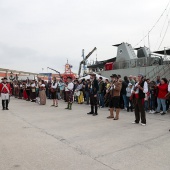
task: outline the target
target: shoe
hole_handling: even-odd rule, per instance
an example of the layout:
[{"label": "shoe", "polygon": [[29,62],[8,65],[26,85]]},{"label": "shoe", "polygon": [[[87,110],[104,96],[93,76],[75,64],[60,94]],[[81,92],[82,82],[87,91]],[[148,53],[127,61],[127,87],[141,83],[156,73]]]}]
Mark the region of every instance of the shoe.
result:
[{"label": "shoe", "polygon": [[168,112],[164,112],[162,113],[160,114],[163,115],[164,115]]},{"label": "shoe", "polygon": [[5,108],[1,109],[4,110],[5,110]]},{"label": "shoe", "polygon": [[153,114],[156,114],[161,113],[157,111]]},{"label": "shoe", "polygon": [[140,124],[135,121],[131,123],[134,124]]},{"label": "shoe", "polygon": [[89,114],[95,114],[91,112],[88,112],[90,113],[86,113]]},{"label": "shoe", "polygon": [[58,105],[54,106],[57,107],[58,107]]},{"label": "shoe", "polygon": [[141,123],[142,126],[146,126],[146,124],[145,123]]},{"label": "shoe", "polygon": [[113,120],[118,120],[118,118],[114,118]]},{"label": "shoe", "polygon": [[54,106],[56,105],[51,105],[51,107]]},{"label": "shoe", "polygon": [[164,112],[162,111],[159,113],[162,114]]},{"label": "shoe", "polygon": [[97,116],[98,114],[93,113],[93,116]]},{"label": "shoe", "polygon": [[6,110],[9,110],[7,107]]},{"label": "shoe", "polygon": [[155,111],[153,110],[150,112],[153,114],[155,114]]},{"label": "shoe", "polygon": [[108,116],[107,119],[113,119],[115,117],[113,116]]},{"label": "shoe", "polygon": [[152,110],[150,110],[149,113],[150,115],[152,112]]}]

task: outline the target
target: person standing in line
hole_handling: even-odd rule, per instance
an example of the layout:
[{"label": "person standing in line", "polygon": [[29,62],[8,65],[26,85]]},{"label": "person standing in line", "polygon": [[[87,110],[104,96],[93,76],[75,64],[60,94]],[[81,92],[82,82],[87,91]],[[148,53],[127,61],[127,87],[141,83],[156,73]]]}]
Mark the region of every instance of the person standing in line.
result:
[{"label": "person standing in line", "polygon": [[148,112],[154,114],[155,112],[155,103],[157,98],[156,95],[156,84],[153,80],[150,84],[150,112]]},{"label": "person standing in line", "polygon": [[76,89],[77,92],[79,92],[78,100],[78,104],[83,104],[84,100],[83,91],[83,84],[81,80],[78,82],[78,85]]},{"label": "person standing in line", "polygon": [[17,98],[18,96],[18,82],[16,80],[14,83],[14,97]]},{"label": "person standing in line", "polygon": [[68,91],[68,103],[67,108],[64,109],[72,110],[73,96],[74,85],[72,81],[72,77],[67,77],[67,82],[68,82],[65,86],[67,87]]},{"label": "person standing in line", "polygon": [[124,80],[122,83],[121,96],[122,94],[124,106],[124,110],[127,110],[128,107],[126,94],[127,92],[126,93],[126,89],[128,86],[129,82],[127,76],[126,77],[125,75]]},{"label": "person standing in line", "polygon": [[7,78],[5,77],[1,80],[4,82],[0,83],[0,95],[2,99],[2,110],[9,110],[8,106],[10,97],[11,88],[9,83],[7,83]]},{"label": "person standing in line", "polygon": [[131,85],[134,86],[135,84],[135,82],[132,75],[130,75],[129,78],[129,83],[133,84]]},{"label": "person standing in line", "polygon": [[28,99],[28,96],[26,90],[26,81],[23,81],[23,99],[26,100]]},{"label": "person standing in line", "polygon": [[88,79],[85,85],[85,89],[86,101],[87,103],[85,104],[89,105],[89,100],[90,90],[89,92],[90,86],[90,80]]},{"label": "person standing in line", "polygon": [[26,92],[28,97],[26,101],[30,101],[30,81],[31,80],[27,79],[26,86]]},{"label": "person standing in line", "polygon": [[60,96],[63,101],[64,99],[64,90],[65,84],[62,80],[61,78],[59,84],[60,92]]},{"label": "person standing in line", "polygon": [[[98,105],[98,100],[97,95],[99,88],[98,82],[96,78],[96,74],[92,74],[94,73],[90,74],[90,82],[91,80],[90,88],[90,99],[91,111],[88,113],[86,114],[92,114],[94,116],[98,115],[98,111],[97,113],[98,108],[97,103]],[[94,110],[95,108],[95,112]]]},{"label": "person standing in line", "polygon": [[158,103],[157,109],[155,113],[160,113],[161,106],[162,106],[163,112],[161,112],[161,115],[165,115],[167,113],[166,104],[166,95],[168,92],[168,82],[166,78],[162,78],[160,84],[157,84],[158,92],[157,101],[157,105]]},{"label": "person standing in line", "polygon": [[156,86],[157,85],[161,83],[161,79],[160,76],[157,76],[156,82]]},{"label": "person standing in line", "polygon": [[31,92],[30,96],[31,102],[36,102],[36,87],[35,80],[32,80],[32,82],[30,86],[31,90]]},{"label": "person standing in line", "polygon": [[45,105],[46,103],[46,91],[45,93],[46,89],[44,80],[41,80],[41,83],[39,85],[39,93],[40,101],[40,105]]},{"label": "person standing in line", "polygon": [[[120,78],[118,81],[118,76],[115,74],[114,74],[110,76],[112,80],[112,83],[109,91],[107,92],[110,93],[110,116],[106,117],[109,119],[115,118],[114,119],[114,120],[118,120],[119,119],[120,105],[120,94],[122,86],[122,81]],[[114,107],[116,110],[116,115],[114,118]]]},{"label": "person standing in line", "polygon": [[144,101],[145,95],[148,91],[148,85],[146,81],[144,81],[144,77],[143,74],[138,74],[138,81],[132,89],[132,95],[134,96],[134,100],[135,114],[135,121],[131,123],[135,124],[139,124],[140,118],[141,116],[141,125],[144,126],[146,125],[146,116],[144,108]]},{"label": "person standing in line", "polygon": [[133,84],[129,83],[127,88],[126,89],[126,93],[127,107],[127,111],[128,113],[130,109],[132,113],[133,111],[133,105],[131,100],[130,99],[132,87],[132,85]]},{"label": "person standing in line", "polygon": [[22,81],[20,81],[19,86],[19,98],[17,99],[23,99],[23,85]]},{"label": "person standing in line", "polygon": [[57,95],[57,84],[58,86],[57,82],[56,77],[53,77],[53,81],[51,85],[51,96],[53,100],[53,104],[51,106],[59,107],[58,106],[58,102],[57,97],[56,93]]},{"label": "person standing in line", "polygon": [[98,82],[99,80],[99,93],[98,91],[99,99],[99,103],[101,108],[104,108],[104,97],[105,83],[103,82],[103,78],[101,77],[100,76]]}]

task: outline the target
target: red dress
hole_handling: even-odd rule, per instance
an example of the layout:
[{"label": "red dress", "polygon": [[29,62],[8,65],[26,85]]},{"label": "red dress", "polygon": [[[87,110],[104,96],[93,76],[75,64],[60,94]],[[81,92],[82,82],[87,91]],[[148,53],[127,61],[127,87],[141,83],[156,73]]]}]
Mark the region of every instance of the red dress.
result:
[{"label": "red dress", "polygon": [[28,99],[28,96],[25,89],[24,88],[23,95],[23,99],[26,100]]}]

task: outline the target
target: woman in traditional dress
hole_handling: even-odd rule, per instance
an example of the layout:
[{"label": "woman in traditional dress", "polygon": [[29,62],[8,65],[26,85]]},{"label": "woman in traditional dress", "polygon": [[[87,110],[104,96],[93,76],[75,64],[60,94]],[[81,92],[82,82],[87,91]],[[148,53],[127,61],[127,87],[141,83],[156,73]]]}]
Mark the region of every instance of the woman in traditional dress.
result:
[{"label": "woman in traditional dress", "polygon": [[81,80],[80,80],[78,85],[76,89],[77,94],[78,93],[77,97],[78,95],[78,104],[83,104],[84,100],[83,91],[83,84]]},{"label": "woman in traditional dress", "polygon": [[44,80],[42,80],[39,86],[39,93],[40,101],[40,105],[45,105],[46,103],[46,91],[45,93],[46,89],[45,85]]},{"label": "woman in traditional dress", "polygon": [[26,82],[24,80],[23,85],[23,99],[26,100],[28,99],[28,96],[26,90]]}]

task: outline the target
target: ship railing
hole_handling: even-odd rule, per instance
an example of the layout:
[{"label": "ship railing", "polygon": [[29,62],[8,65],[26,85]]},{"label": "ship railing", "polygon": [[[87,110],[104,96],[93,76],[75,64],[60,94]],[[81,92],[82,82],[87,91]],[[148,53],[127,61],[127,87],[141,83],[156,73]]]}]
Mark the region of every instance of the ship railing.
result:
[{"label": "ship railing", "polygon": [[144,58],[139,58],[128,60],[121,61],[117,62],[115,62],[114,67],[114,69],[125,69],[130,68],[141,67],[145,67],[153,65],[158,65],[159,63],[159,58],[157,57],[151,57],[153,58],[149,57],[142,57]]}]

